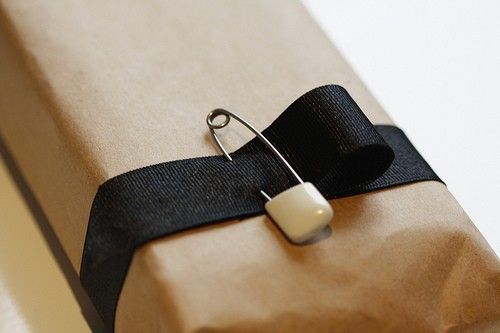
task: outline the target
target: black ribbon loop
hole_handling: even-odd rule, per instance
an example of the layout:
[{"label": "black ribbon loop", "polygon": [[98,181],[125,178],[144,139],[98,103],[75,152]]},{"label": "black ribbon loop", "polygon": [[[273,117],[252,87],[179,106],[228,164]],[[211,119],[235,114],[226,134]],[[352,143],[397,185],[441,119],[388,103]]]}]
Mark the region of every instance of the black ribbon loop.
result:
[{"label": "black ribbon loop", "polygon": [[[229,162],[222,156],[202,157],[157,164],[122,174],[107,181],[98,190],[91,211],[81,267],[81,282],[108,326],[113,327],[116,305],[134,250],[151,240],[184,230],[210,224],[264,213],[264,202],[259,193],[261,189],[273,196],[296,184],[296,180],[256,137],[232,154],[233,161]],[[368,192],[374,190],[422,180],[440,180],[398,127],[383,125],[373,126],[346,91],[340,86],[330,85],[317,88],[305,94],[288,107],[263,133],[305,181],[310,181],[329,199]]]}]

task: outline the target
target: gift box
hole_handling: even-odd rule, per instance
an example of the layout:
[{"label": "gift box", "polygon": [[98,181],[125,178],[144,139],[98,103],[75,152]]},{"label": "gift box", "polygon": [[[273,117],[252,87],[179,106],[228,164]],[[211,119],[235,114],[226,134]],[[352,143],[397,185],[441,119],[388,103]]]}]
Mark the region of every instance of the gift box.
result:
[{"label": "gift box", "polygon": [[[100,186],[114,177],[139,168],[175,160],[219,154],[208,135],[205,119],[207,112],[220,106],[250,118],[257,129],[263,130],[299,96],[313,88],[331,83],[342,84],[373,124],[392,124],[390,119],[298,1],[109,1],[105,2],[1,0],[0,51],[0,135],[44,211],[76,272],[81,272],[86,235],[93,201]],[[111,321],[105,318],[108,327],[118,332],[296,332],[459,331],[482,332],[500,330],[500,267],[498,259],[442,182],[424,181],[330,201],[335,211],[331,235],[305,247],[289,243],[266,215],[208,225],[155,239],[137,249],[130,264]],[[225,144],[232,152],[252,138],[251,133],[234,130]]]}]

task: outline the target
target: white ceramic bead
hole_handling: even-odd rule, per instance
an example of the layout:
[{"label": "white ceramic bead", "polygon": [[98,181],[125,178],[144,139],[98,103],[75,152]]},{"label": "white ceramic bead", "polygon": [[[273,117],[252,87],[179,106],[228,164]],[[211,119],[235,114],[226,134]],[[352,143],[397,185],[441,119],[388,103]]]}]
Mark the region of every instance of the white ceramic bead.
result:
[{"label": "white ceramic bead", "polygon": [[328,202],[312,183],[307,182],[292,187],[276,196],[265,204],[265,209],[275,222],[292,242],[299,243],[304,242],[312,238],[316,235],[325,227],[329,224],[333,217],[333,210]]}]

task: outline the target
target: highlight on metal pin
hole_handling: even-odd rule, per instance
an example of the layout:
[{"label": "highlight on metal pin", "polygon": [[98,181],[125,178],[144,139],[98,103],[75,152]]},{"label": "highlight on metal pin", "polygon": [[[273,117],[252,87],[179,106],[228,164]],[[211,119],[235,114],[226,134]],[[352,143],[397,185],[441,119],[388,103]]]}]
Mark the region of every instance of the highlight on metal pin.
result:
[{"label": "highlight on metal pin", "polygon": [[[298,174],[281,154],[264,135],[248,122],[239,116],[229,111],[219,108],[208,113],[206,120],[207,125],[214,140],[228,161],[234,161],[221,142],[215,131],[225,127],[229,124],[231,117],[235,119],[255,134],[265,145],[284,165],[299,183],[272,198],[261,189],[260,193],[267,201],[265,204],[265,209],[287,237],[293,242],[298,243],[304,242],[314,237],[326,227],[333,217],[333,210],[328,202],[311,182],[304,182]],[[222,121],[218,123],[214,122],[217,117],[223,117]]]}]

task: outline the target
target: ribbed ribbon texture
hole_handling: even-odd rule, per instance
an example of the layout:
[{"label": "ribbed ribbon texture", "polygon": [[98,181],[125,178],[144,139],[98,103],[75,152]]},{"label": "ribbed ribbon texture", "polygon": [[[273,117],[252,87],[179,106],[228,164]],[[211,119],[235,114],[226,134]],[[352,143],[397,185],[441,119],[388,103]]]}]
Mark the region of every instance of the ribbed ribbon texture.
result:
[{"label": "ribbed ribbon texture", "polygon": [[[256,137],[233,154],[231,163],[222,156],[201,157],[158,164],[131,171],[108,180],[100,186],[92,206],[81,267],[81,282],[107,325],[113,328],[117,301],[135,249],[151,240],[188,229],[264,213],[264,201],[259,192],[261,188],[272,197],[297,183],[292,175]],[[317,88],[303,95],[286,109],[263,133],[275,146],[303,179],[313,183],[327,199],[339,198],[417,181],[432,180],[441,181],[409,141],[401,130],[394,126],[382,125],[373,126],[344,88],[333,84]]]}]

